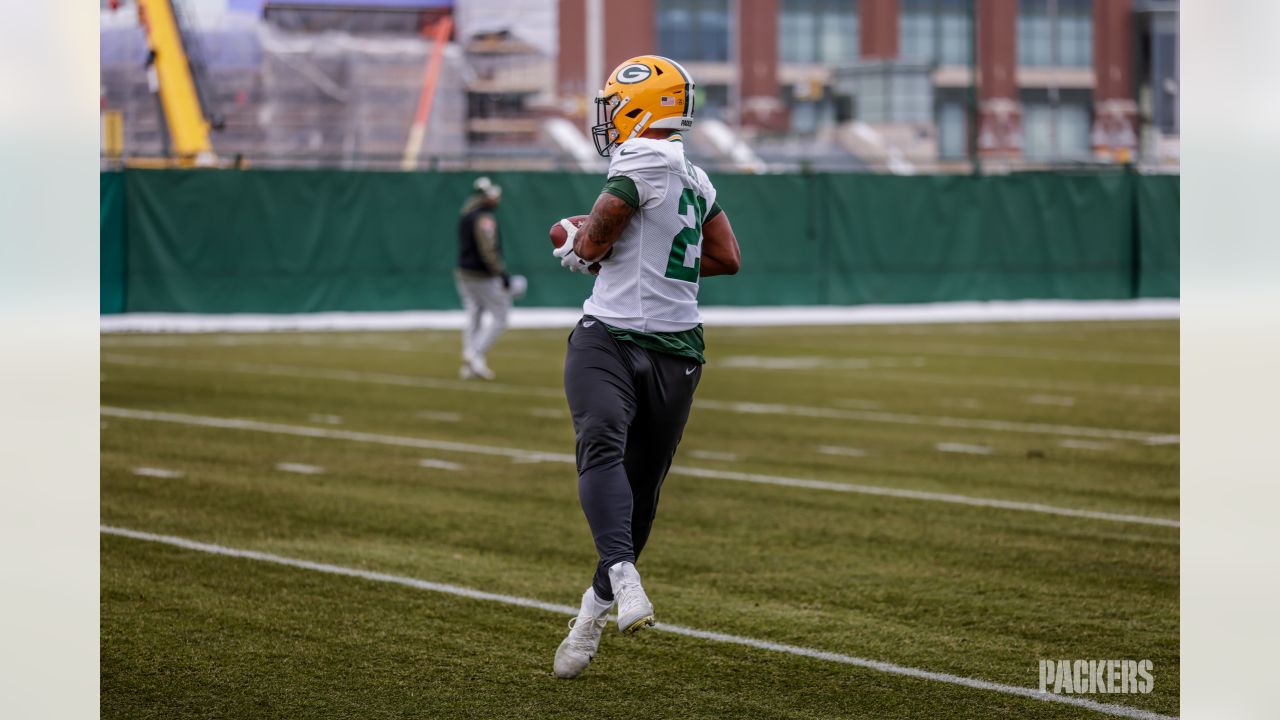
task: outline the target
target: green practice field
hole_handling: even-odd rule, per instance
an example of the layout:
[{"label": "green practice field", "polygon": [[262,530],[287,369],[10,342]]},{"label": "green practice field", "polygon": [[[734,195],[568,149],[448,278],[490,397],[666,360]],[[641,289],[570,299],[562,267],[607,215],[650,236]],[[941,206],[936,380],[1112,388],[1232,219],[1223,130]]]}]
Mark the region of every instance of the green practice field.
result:
[{"label": "green practice field", "polygon": [[[595,661],[581,680],[560,682],[551,675],[552,655],[566,631],[564,605],[575,606],[593,571],[594,549],[577,497],[572,428],[560,386],[566,330],[511,331],[490,356],[496,383],[457,381],[457,332],[102,335],[101,707],[104,718],[984,718],[1149,717],[1179,714],[1179,377],[1176,321],[707,329],[708,366],[640,568],[662,627],[624,639],[611,623]],[[1038,695],[1040,659],[1151,660],[1151,694]]]}]

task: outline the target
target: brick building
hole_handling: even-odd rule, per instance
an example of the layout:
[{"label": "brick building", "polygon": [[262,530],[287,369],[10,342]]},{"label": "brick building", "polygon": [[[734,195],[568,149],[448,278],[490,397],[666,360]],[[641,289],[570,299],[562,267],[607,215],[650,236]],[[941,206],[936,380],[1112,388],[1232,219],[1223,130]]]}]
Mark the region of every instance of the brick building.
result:
[{"label": "brick building", "polygon": [[[699,111],[723,120],[759,142],[771,137],[824,134],[839,141],[841,126],[859,125],[919,161],[963,160],[973,143],[983,157],[1016,161],[1128,160],[1143,146],[1168,148],[1177,135],[1177,3],[1143,0],[593,0],[559,0],[559,43],[556,84],[568,113],[586,122],[589,100],[612,67],[629,56],[655,51],[680,60],[699,82]],[[596,40],[588,30],[596,21],[603,30]]]}]

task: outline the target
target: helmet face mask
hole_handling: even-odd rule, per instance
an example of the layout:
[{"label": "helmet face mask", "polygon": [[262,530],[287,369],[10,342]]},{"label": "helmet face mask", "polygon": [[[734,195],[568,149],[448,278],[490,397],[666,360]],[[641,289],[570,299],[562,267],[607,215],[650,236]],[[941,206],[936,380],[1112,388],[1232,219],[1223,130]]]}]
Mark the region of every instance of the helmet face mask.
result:
[{"label": "helmet face mask", "polygon": [[654,55],[643,55],[625,61],[612,72],[604,88],[595,99],[597,122],[592,128],[592,139],[599,154],[608,158],[612,149],[650,129],[687,130],[693,126],[694,84],[686,71],[677,63],[667,58]]},{"label": "helmet face mask", "polygon": [[617,94],[595,98],[597,119],[597,124],[592,127],[593,141],[598,152],[601,156],[608,157],[612,149],[619,143],[619,133],[613,122],[614,115],[623,103]]}]

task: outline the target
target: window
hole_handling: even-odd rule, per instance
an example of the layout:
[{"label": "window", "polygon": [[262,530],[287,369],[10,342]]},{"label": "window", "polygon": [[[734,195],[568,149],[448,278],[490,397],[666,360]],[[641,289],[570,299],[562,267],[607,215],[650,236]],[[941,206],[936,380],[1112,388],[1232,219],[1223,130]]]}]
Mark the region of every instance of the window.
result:
[{"label": "window", "polygon": [[939,157],[944,160],[952,160],[964,158],[968,155],[968,101],[964,90],[956,89],[938,90],[937,101],[937,136]]},{"label": "window", "polygon": [[[1092,0],[1020,0],[1017,28],[1018,61],[1020,65],[1043,66],[1087,67],[1093,64],[1093,35]],[[1053,11],[1056,4],[1056,23]]]},{"label": "window", "polygon": [[826,91],[816,96],[807,93],[808,88],[803,92],[797,92],[797,87],[785,85],[782,89],[783,101],[789,109],[790,132],[796,135],[812,135],[836,120],[838,109],[830,94]]},{"label": "window", "polygon": [[718,85],[703,84],[697,86],[695,92],[695,106],[697,117],[701,119],[722,119],[726,108],[729,103],[729,95],[728,86],[722,84]]},{"label": "window", "polygon": [[1179,43],[1178,28],[1175,15],[1174,19],[1166,17],[1157,19],[1153,24],[1151,39],[1151,81],[1155,91],[1153,119],[1155,125],[1164,133],[1175,134],[1179,133]]},{"label": "window", "polygon": [[855,0],[781,0],[778,28],[779,34],[779,54],[782,61],[793,63],[834,64],[855,61],[858,56],[858,18]]},{"label": "window", "polygon": [[840,71],[839,88],[856,98],[856,115],[858,120],[871,123],[898,123],[927,124],[933,122],[934,99],[929,71],[922,65],[907,66],[899,65],[873,66],[856,66]]},{"label": "window", "polygon": [[969,0],[901,0],[901,12],[899,26],[900,55],[903,59],[947,65],[968,65],[971,61],[970,54],[972,30]]},{"label": "window", "polygon": [[1043,90],[1028,90],[1022,92],[1023,112],[1024,156],[1029,160],[1053,161],[1086,159],[1090,155],[1091,93],[1083,90],[1063,91],[1056,107],[1050,104],[1047,92]]},{"label": "window", "polygon": [[727,61],[729,57],[729,17],[728,0],[658,0],[657,29],[659,53],[680,62],[691,61]]}]

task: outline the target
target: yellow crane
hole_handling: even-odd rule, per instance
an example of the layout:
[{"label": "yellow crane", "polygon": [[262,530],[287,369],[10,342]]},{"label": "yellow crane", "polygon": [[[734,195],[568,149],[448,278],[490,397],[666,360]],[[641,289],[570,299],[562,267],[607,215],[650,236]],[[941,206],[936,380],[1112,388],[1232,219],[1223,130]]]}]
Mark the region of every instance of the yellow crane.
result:
[{"label": "yellow crane", "polygon": [[217,161],[210,139],[211,124],[205,113],[172,0],[137,0],[139,20],[145,32],[150,53],[148,72],[155,72],[160,103],[171,142],[172,153],[177,165],[186,167],[216,165]]}]

